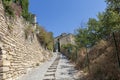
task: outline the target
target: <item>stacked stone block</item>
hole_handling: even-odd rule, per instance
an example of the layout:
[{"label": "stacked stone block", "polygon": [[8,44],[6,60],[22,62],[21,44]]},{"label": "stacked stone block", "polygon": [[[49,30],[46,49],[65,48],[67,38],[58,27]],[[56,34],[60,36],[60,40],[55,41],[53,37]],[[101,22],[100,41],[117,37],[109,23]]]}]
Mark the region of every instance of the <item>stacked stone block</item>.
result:
[{"label": "stacked stone block", "polygon": [[[4,15],[4,10],[1,0],[0,2],[0,80],[16,80],[21,76],[25,74],[31,69],[32,69],[45,60],[47,60],[50,56],[49,52],[45,51],[41,46],[38,41],[36,36],[34,33],[34,38],[32,42],[29,42],[29,41],[25,39],[24,28],[30,24],[28,23],[27,23],[21,18],[16,17],[15,19],[10,19]],[[13,29],[11,34],[9,31],[8,26],[11,25],[11,21]]]}]

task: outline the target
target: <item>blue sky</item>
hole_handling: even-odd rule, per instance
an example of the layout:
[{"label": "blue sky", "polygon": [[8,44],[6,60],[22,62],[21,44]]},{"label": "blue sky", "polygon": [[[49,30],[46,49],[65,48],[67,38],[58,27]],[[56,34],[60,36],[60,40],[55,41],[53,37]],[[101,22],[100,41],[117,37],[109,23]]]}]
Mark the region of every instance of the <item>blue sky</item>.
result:
[{"label": "blue sky", "polygon": [[30,12],[33,12],[31,13],[36,14],[37,18],[37,23],[38,21],[39,25],[43,26],[48,31],[50,31],[54,33],[54,36],[57,36],[64,32],[69,33],[74,33],[74,30],[78,28],[82,24],[86,23],[89,18],[96,18],[97,13],[100,12],[104,11],[106,7],[106,3],[104,1],[106,0],[29,0],[30,2],[29,8]]}]

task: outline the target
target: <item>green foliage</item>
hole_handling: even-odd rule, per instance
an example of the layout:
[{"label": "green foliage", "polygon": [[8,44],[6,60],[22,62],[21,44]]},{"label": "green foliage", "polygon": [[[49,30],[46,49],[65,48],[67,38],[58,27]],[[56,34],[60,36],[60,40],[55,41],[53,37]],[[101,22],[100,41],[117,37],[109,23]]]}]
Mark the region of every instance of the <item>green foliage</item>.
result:
[{"label": "green foliage", "polygon": [[76,46],[72,44],[63,44],[65,45],[61,45],[61,52],[65,54],[67,57],[73,61],[77,60],[76,59]]},{"label": "green foliage", "polygon": [[6,6],[5,9],[6,15],[9,16],[14,17],[14,13],[12,7],[10,6]]},{"label": "green foliage", "polygon": [[76,42],[79,46],[80,47],[86,47],[88,44],[88,40],[89,34],[88,36],[88,31],[85,27],[85,29],[80,28],[78,29],[77,30],[76,38]]},{"label": "green foliage", "polygon": [[14,13],[13,9],[11,5],[12,5],[12,0],[2,0],[5,10],[7,16],[12,17],[14,17]]},{"label": "green foliage", "polygon": [[104,27],[106,30],[107,32],[108,30],[108,34],[113,31],[120,31],[120,13],[119,15],[120,11],[120,1],[118,0],[106,0],[106,2],[108,5],[106,11],[104,15],[103,22]]},{"label": "green foliage", "polygon": [[109,32],[107,33],[109,34],[113,31],[120,31],[120,16],[117,12],[111,11],[107,11],[103,19],[103,23],[105,31]]},{"label": "green foliage", "polygon": [[34,18],[33,14],[29,13],[29,0],[21,0],[20,3],[22,7],[22,14],[23,18],[24,18],[31,23],[33,23],[34,19]]},{"label": "green foliage", "polygon": [[53,34],[52,32],[48,32],[48,37],[47,46],[48,50],[53,50],[53,44],[54,46],[53,41],[54,41]]},{"label": "green foliage", "polygon": [[45,45],[45,41],[46,43],[45,38],[46,38],[45,35],[46,37],[46,32],[44,28],[43,27],[39,27],[38,25],[37,29],[39,32],[37,35],[41,44],[44,45]]},{"label": "green foliage", "polygon": [[28,13],[29,0],[21,0],[22,12],[22,16],[26,19],[27,19]]},{"label": "green foliage", "polygon": [[26,26],[24,31],[25,33],[25,39],[28,39],[29,36],[33,36],[35,32],[35,31],[32,27],[32,25],[27,25],[29,26]]},{"label": "green foliage", "polygon": [[22,14],[23,18],[31,23],[35,22],[34,21],[34,15],[29,12],[29,0],[18,0],[22,8]]},{"label": "green foliage", "polygon": [[14,3],[21,4],[21,1],[23,0],[13,0]]},{"label": "green foliage", "polygon": [[37,26],[37,30],[39,33],[38,32],[37,37],[40,43],[44,48],[49,50],[53,50],[53,41],[54,41],[53,37],[53,33],[51,32],[47,32],[43,27]]},{"label": "green foliage", "polygon": [[[101,39],[107,39],[110,35],[112,32],[116,31],[120,31],[120,13],[119,15],[120,11],[120,6],[119,8],[120,4],[120,1],[118,0],[106,0],[106,2],[108,5],[105,12],[101,13],[98,13],[97,19],[91,18],[89,20],[86,26],[87,26],[88,29],[84,29],[80,28],[77,30],[76,38],[76,42],[77,42],[79,46],[87,45],[87,44],[90,45],[92,44],[93,45]],[[85,33],[86,34],[88,38],[85,37]],[[86,44],[86,40],[88,40],[88,43]]]},{"label": "green foliage", "polygon": [[97,17],[98,17],[98,19],[90,18],[86,26],[88,27],[86,28],[80,28],[75,31],[77,31],[76,34],[76,42],[79,46],[84,47],[88,46],[92,46],[97,42],[102,39],[107,39],[110,35],[112,32],[116,31],[120,31],[120,15],[116,12],[109,10],[105,11],[107,12],[99,13]]},{"label": "green foliage", "polygon": [[[90,63],[93,68],[90,70],[92,71],[90,75],[88,76],[90,77],[92,76],[93,78],[88,80],[95,80],[93,79],[100,80],[119,80],[119,77],[116,75],[119,75],[119,70],[115,70],[117,69],[119,68],[115,68],[116,64],[118,66],[116,62],[114,62],[115,58],[112,57],[115,52],[114,53],[114,48],[112,44],[112,48],[113,47],[109,52],[104,51],[109,49],[106,49],[106,46],[101,46],[105,44],[101,44],[99,48],[99,46],[94,46],[96,43],[100,44],[100,40],[103,40],[109,43],[111,41],[107,39],[111,39],[111,33],[115,32],[119,32],[120,30],[120,0],[105,0],[107,4],[107,7],[105,11],[106,12],[98,13],[97,19],[93,18],[90,18],[89,21],[88,20],[86,27],[88,28],[80,28],[76,30],[76,44],[80,47],[91,47],[89,53],[88,52],[90,60],[91,63]],[[93,60],[92,57],[96,56],[97,54],[97,60],[96,58]],[[103,53],[107,54],[105,55],[103,59],[102,56],[103,58]],[[94,63],[95,65],[93,65],[92,61],[93,63],[93,61],[97,61]],[[82,64],[84,64],[84,60],[83,58]],[[110,45],[108,44],[106,45],[110,47]],[[107,68],[110,66],[112,68]],[[117,43],[118,45],[120,44],[118,43]],[[108,63],[107,64],[107,65],[104,64]],[[112,59],[111,61],[109,60]],[[94,47],[92,47],[93,45]],[[99,57],[98,55],[99,53]],[[92,49],[93,48],[93,51]],[[109,56],[106,56],[107,55]],[[97,62],[97,64],[96,64],[96,63]]]},{"label": "green foliage", "polygon": [[[6,14],[7,16],[14,17],[16,12],[16,15],[20,15],[18,16],[22,15],[25,20],[30,22],[31,23],[35,22],[34,21],[34,15],[30,13],[29,12],[29,8],[28,10],[29,4],[29,0],[2,0]],[[22,11],[21,9],[22,7]],[[16,4],[16,5],[15,6],[15,4]],[[18,11],[15,11],[16,10]]]},{"label": "green foliage", "polygon": [[114,9],[116,11],[120,12],[119,7],[120,9],[120,1],[118,0],[105,0],[108,5],[107,8],[110,9]]},{"label": "green foliage", "polygon": [[60,46],[62,47],[60,48],[66,49],[70,49],[70,50],[74,49],[75,45],[71,44],[64,44]]}]

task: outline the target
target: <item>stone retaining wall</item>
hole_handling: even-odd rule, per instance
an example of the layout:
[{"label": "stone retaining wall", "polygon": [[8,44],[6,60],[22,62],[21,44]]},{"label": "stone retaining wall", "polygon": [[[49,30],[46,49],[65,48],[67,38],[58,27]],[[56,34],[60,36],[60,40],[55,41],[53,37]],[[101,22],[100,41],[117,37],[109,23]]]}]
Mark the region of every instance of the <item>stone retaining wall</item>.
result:
[{"label": "stone retaining wall", "polygon": [[5,17],[4,15],[4,11],[1,0],[0,3],[0,80],[16,80],[18,77],[27,73],[27,71],[37,66],[42,62],[50,57],[50,53],[49,52],[44,50],[41,46],[37,40],[36,36],[34,33],[34,37],[32,41],[26,40],[25,37],[24,28],[30,24],[28,23],[27,23],[21,18],[10,19]]}]

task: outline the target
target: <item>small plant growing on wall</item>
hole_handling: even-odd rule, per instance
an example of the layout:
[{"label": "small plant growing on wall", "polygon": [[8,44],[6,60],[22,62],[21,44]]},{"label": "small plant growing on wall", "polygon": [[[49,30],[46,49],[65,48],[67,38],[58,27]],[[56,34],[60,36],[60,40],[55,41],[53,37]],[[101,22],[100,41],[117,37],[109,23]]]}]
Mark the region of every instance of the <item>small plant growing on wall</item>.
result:
[{"label": "small plant growing on wall", "polygon": [[9,33],[12,33],[13,31],[13,24],[7,24],[7,26]]},{"label": "small plant growing on wall", "polygon": [[43,28],[45,27],[37,26],[36,30],[37,29],[36,31],[40,33],[37,33],[37,37],[39,42],[42,46],[43,47],[46,49],[51,50],[52,52],[53,48],[53,33],[52,32],[48,32]]},{"label": "small plant growing on wall", "polygon": [[29,25],[25,28],[24,33],[25,31],[25,39],[28,39],[30,36],[33,40],[33,38],[35,31],[32,26],[33,25]]},{"label": "small plant growing on wall", "polygon": [[11,34],[13,30],[13,27],[10,25],[8,25],[8,29]]}]

